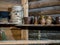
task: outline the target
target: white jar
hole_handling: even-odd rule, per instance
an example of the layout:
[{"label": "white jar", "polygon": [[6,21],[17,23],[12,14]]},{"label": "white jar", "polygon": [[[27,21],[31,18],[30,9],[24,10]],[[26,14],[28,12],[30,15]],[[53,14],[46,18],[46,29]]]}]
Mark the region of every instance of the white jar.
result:
[{"label": "white jar", "polygon": [[22,6],[14,6],[13,5],[12,10],[18,11],[21,11],[22,10]]},{"label": "white jar", "polygon": [[22,6],[13,6],[12,8],[11,15],[11,19],[12,23],[17,24],[23,24],[23,10]]}]

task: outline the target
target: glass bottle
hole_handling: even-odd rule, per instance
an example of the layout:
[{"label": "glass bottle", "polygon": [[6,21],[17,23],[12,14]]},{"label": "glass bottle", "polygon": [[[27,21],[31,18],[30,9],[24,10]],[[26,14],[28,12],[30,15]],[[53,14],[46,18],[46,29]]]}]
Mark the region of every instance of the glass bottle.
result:
[{"label": "glass bottle", "polygon": [[6,37],[4,30],[1,28],[0,31],[1,40],[7,40]]}]

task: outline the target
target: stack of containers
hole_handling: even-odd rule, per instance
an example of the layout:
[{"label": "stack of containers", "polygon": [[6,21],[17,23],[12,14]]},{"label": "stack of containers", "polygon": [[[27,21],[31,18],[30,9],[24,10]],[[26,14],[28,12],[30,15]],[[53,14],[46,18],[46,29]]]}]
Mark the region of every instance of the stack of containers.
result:
[{"label": "stack of containers", "polygon": [[23,10],[22,6],[13,6],[11,13],[11,19],[12,23],[17,24],[23,24]]}]

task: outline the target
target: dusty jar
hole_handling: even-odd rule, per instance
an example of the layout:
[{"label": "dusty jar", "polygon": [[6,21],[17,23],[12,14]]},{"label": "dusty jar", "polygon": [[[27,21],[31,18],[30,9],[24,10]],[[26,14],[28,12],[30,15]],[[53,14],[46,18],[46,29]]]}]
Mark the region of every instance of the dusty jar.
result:
[{"label": "dusty jar", "polygon": [[11,19],[12,23],[17,24],[23,24],[23,10],[22,6],[13,6],[12,8],[11,15]]}]

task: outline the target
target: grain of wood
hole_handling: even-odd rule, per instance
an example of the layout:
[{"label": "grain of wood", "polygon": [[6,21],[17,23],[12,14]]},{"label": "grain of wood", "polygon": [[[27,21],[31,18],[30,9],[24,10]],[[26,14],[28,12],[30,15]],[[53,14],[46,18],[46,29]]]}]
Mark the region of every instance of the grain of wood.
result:
[{"label": "grain of wood", "polygon": [[28,40],[28,30],[26,29],[22,29],[21,32],[21,39],[24,40]]},{"label": "grain of wood", "polygon": [[29,15],[31,16],[32,15],[36,15],[34,16],[39,15],[49,15],[56,14],[60,14],[60,10],[47,10],[47,11],[35,12],[30,12]]},{"label": "grain of wood", "polygon": [[41,1],[60,1],[58,0],[29,0],[29,2]]},{"label": "grain of wood", "polygon": [[22,7],[23,5],[24,13],[24,17],[28,17],[28,0],[22,0],[21,3]]},{"label": "grain of wood", "polygon": [[7,40],[14,40],[14,38],[10,29],[9,28],[5,28],[5,30],[4,31],[7,38]]},{"label": "grain of wood", "polygon": [[40,2],[30,3],[29,5],[29,9],[37,8],[49,6],[53,6],[60,5],[60,1],[55,2],[57,1],[53,2],[55,1],[51,2]]},{"label": "grain of wood", "polygon": [[56,42],[56,44],[60,43],[60,40],[20,40],[18,41],[0,41],[0,44],[7,44],[5,45],[10,44],[55,44]]},{"label": "grain of wood", "polygon": [[11,8],[16,5],[20,5],[20,0],[0,0],[0,11],[8,11],[8,8]]}]

